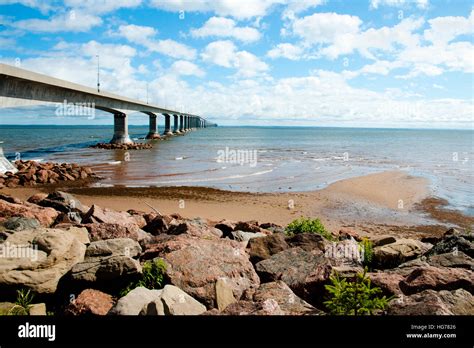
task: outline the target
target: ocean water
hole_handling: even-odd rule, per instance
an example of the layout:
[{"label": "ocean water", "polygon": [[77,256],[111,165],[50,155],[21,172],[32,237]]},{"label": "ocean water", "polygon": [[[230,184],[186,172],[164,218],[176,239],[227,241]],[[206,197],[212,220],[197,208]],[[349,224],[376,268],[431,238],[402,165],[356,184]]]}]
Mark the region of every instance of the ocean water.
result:
[{"label": "ocean water", "polygon": [[[433,195],[447,199],[452,207],[459,209],[470,215],[474,215],[474,130],[381,129],[294,127],[222,127],[202,129],[155,143],[154,149],[128,152],[93,149],[87,147],[97,142],[108,141],[112,138],[112,126],[0,126],[0,145],[10,160],[19,155],[23,159],[41,159],[46,161],[75,162],[92,165],[100,175],[107,178],[98,185],[155,186],[204,186],[237,191],[266,192],[308,191],[322,188],[338,180],[361,175],[396,169],[404,170],[411,174],[428,178]],[[130,126],[130,136],[135,139],[143,138],[147,134],[148,126]]]}]

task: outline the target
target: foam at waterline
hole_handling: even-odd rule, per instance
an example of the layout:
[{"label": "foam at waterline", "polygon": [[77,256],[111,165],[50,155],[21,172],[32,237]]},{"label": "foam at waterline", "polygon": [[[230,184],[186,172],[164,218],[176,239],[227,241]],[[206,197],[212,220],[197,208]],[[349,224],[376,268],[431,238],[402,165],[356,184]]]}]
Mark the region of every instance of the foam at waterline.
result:
[{"label": "foam at waterline", "polygon": [[270,170],[262,171],[244,175],[244,174],[230,176],[213,178],[201,179],[203,178],[191,179],[178,180],[164,181],[159,181],[152,183],[155,184],[173,184],[188,183],[209,182],[221,180],[236,179],[255,176],[263,175],[268,173],[273,172],[273,169]]}]

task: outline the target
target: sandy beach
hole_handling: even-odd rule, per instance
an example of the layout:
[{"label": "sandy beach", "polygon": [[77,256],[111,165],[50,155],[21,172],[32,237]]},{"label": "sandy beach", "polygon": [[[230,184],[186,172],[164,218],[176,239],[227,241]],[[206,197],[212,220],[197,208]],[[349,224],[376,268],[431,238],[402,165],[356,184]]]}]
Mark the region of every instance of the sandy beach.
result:
[{"label": "sandy beach", "polygon": [[83,204],[90,205],[94,204],[115,210],[124,211],[131,209],[148,212],[155,209],[164,214],[178,213],[184,217],[191,218],[200,217],[215,221],[226,219],[231,220],[256,220],[260,222],[271,222],[284,225],[301,216],[319,217],[330,230],[335,232],[344,227],[352,228],[363,234],[397,234],[401,236],[411,236],[436,235],[444,233],[448,226],[468,227],[474,223],[474,219],[464,216],[458,212],[443,209],[445,202],[429,196],[428,180],[411,176],[402,171],[387,171],[339,181],[322,190],[307,192],[283,193],[251,193],[227,191],[198,187],[153,187],[143,188],[109,187],[47,186],[39,188],[5,188],[2,192],[24,199],[38,192],[48,192],[60,189],[74,194]]}]

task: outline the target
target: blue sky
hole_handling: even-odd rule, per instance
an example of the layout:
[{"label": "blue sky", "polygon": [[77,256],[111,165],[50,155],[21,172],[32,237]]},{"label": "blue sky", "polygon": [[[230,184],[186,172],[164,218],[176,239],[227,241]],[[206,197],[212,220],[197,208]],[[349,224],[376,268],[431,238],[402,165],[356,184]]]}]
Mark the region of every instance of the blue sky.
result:
[{"label": "blue sky", "polygon": [[[474,16],[471,0],[360,0],[356,1],[328,0],[109,0],[22,1],[0,0],[0,60],[4,63],[43,73],[92,87],[96,85],[97,55],[100,56],[102,89],[142,100],[146,99],[147,83],[151,103],[201,115],[222,124],[357,126],[472,128],[474,52],[473,46]],[[1,123],[110,124],[113,118],[99,112],[94,120],[78,116],[57,118],[54,114],[54,106],[22,109],[3,109]],[[148,121],[143,115],[131,114],[131,124],[144,124]]]}]

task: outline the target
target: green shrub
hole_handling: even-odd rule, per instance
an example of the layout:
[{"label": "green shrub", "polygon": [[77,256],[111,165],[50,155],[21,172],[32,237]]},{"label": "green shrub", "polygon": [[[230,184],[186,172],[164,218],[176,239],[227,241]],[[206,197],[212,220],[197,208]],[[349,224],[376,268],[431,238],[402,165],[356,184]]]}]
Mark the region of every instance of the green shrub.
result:
[{"label": "green shrub", "polygon": [[142,274],[140,279],[130,284],[126,287],[120,291],[120,296],[122,297],[132,290],[137,287],[144,287],[150,289],[158,289],[163,288],[166,269],[166,264],[163,259],[159,258],[154,260],[146,261],[142,266]]},{"label": "green shrub", "polygon": [[361,242],[359,243],[360,251],[362,252],[363,258],[362,262],[364,266],[366,266],[370,268],[372,264],[374,255],[373,246],[372,242],[367,238],[363,238]]},{"label": "green shrub", "polygon": [[380,297],[382,291],[380,288],[371,286],[370,278],[367,277],[367,267],[364,272],[358,273],[354,282],[350,282],[343,278],[341,280],[337,274],[330,277],[332,284],[324,286],[330,295],[330,299],[324,302],[330,313],[336,315],[372,315],[377,312],[385,310],[391,298],[387,298],[386,296]]},{"label": "green shrub", "polygon": [[296,234],[307,233],[314,233],[319,234],[325,238],[329,240],[335,240],[331,233],[327,231],[322,223],[318,218],[314,219],[301,217],[301,218],[295,220],[288,224],[285,230],[287,235],[292,236]]},{"label": "green shrub", "polygon": [[17,298],[15,302],[15,305],[10,309],[9,314],[12,315],[29,315],[30,308],[34,298],[34,294],[29,290],[21,289],[22,290],[17,290]]}]

